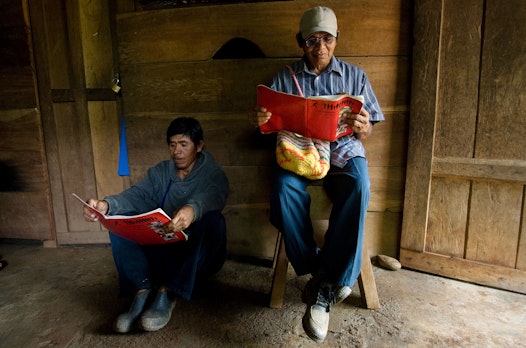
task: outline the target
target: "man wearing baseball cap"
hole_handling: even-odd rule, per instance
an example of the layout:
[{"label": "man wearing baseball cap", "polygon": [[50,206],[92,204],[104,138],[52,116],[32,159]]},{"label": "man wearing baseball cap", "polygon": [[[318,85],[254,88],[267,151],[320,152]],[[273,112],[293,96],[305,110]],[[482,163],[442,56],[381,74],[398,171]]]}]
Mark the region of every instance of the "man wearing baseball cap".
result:
[{"label": "man wearing baseball cap", "polygon": [[[306,285],[302,296],[307,305],[303,321],[304,330],[310,338],[317,342],[323,342],[328,332],[330,308],[351,294],[351,289],[360,273],[365,218],[370,196],[370,184],[365,149],[361,141],[371,135],[373,124],[383,121],[384,117],[367,75],[361,68],[340,60],[334,56],[334,51],[340,39],[336,15],[330,8],[319,6],[306,10],[300,20],[296,41],[303,52],[302,59],[291,64],[292,72],[284,66],[274,77],[270,88],[284,93],[299,94],[301,89],[305,97],[341,94],[362,95],[365,101],[359,114],[348,114],[344,120],[354,133],[344,136],[331,143],[330,171],[323,179],[323,186],[333,205],[328,227],[321,249],[315,243],[310,215],[310,196],[306,190],[311,180],[276,166],[270,200],[270,219],[272,224],[283,233],[287,255],[297,275],[311,274],[312,277]],[[272,118],[272,111],[257,105],[248,115],[252,125],[260,126]],[[298,84],[293,80],[296,76]]]}]

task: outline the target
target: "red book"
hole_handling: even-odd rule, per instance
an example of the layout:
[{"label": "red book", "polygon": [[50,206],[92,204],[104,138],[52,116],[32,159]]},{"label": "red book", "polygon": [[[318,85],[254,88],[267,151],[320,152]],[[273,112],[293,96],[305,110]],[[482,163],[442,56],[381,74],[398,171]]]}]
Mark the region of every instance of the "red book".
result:
[{"label": "red book", "polygon": [[261,133],[269,133],[284,130],[295,132],[303,136],[322,140],[333,141],[342,136],[352,134],[352,129],[341,121],[341,116],[346,113],[350,113],[359,114],[364,102],[363,96],[351,96],[347,94],[324,96],[315,96],[306,98],[296,95],[275,91],[263,85],[257,85],[257,104],[273,114],[268,122],[260,126]]},{"label": "red book", "polygon": [[112,233],[129,240],[142,245],[162,244],[187,240],[188,236],[184,231],[180,231],[167,233],[163,233],[163,226],[172,219],[160,208],[142,214],[131,216],[126,216],[118,215],[108,216],[90,206],[77,195],[73,193],[73,196],[79,200],[95,214],[96,214],[101,224]]}]

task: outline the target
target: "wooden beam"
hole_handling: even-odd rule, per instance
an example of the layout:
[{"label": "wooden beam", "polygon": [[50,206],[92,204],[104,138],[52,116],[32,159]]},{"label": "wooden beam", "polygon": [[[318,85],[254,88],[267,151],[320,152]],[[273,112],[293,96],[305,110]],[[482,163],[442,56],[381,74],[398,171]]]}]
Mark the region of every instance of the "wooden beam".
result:
[{"label": "wooden beam", "polygon": [[427,228],[427,207],[429,200],[434,137],[434,125],[437,106],[437,93],[438,87],[439,65],[437,57],[440,50],[440,33],[442,13],[442,5],[440,1],[426,0],[415,2],[415,30],[414,37],[416,38],[413,61],[413,79],[412,86],[413,96],[410,109],[412,121],[409,128],[409,149],[408,154],[404,206],[404,217],[402,229],[401,247],[414,250],[424,250],[425,236]]},{"label": "wooden beam", "polygon": [[[294,37],[298,31],[298,21],[305,10],[320,3],[316,0],[290,1],[183,8],[158,11],[142,11],[117,15],[120,61],[127,64],[184,61],[205,61],[210,59],[222,46],[233,38],[239,37],[247,39],[254,43],[262,50],[266,57],[299,57],[303,54]],[[337,14],[341,40],[338,44],[338,50],[342,56],[392,56],[409,55],[411,51],[410,30],[412,1],[403,0],[354,0],[351,7],[347,0],[331,1],[330,6]],[[198,41],[194,37],[205,37]]]},{"label": "wooden beam", "polygon": [[508,290],[526,294],[526,272],[518,270],[473,261],[441,255],[429,253],[419,252],[402,248],[400,256],[400,260],[403,266],[420,270],[425,272],[468,281],[487,286],[496,287]]},{"label": "wooden beam", "polygon": [[[116,95],[114,91],[109,88],[87,88],[86,91],[86,101],[116,101]],[[74,91],[70,89],[52,89],[51,92],[52,98],[52,102],[54,103],[75,102]]]},{"label": "wooden beam", "polygon": [[433,176],[442,177],[450,177],[473,180],[489,180],[493,181],[498,180],[521,183],[526,184],[526,161],[518,160],[480,159],[468,158],[433,158],[432,171]]}]

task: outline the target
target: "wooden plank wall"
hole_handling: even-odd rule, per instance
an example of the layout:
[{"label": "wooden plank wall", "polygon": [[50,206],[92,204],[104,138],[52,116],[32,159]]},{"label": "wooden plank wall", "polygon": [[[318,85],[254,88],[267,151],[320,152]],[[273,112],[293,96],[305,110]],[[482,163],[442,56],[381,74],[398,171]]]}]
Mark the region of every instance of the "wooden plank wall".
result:
[{"label": "wooden plank wall", "polygon": [[48,208],[50,200],[47,189],[49,185],[46,169],[40,113],[37,108],[36,87],[32,56],[32,45],[25,1],[12,1],[2,0],[0,4],[0,170],[0,238],[13,238],[51,240],[54,236]]},{"label": "wooden plank wall", "polygon": [[[301,51],[295,42],[299,19],[304,10],[319,3],[314,1],[289,1],[281,2],[200,7],[154,11],[120,13],[116,24],[120,70],[122,81],[122,108],[127,120],[127,131],[132,183],[143,177],[147,168],[159,161],[167,158],[164,135],[166,127],[173,118],[182,115],[197,117],[204,126],[206,147],[223,166],[230,180],[231,192],[226,210],[229,238],[228,248],[231,255],[270,259],[273,255],[276,232],[268,221],[268,203],[270,172],[273,161],[273,141],[257,134],[247,123],[247,111],[255,104],[257,83],[268,83],[275,72],[284,65],[299,58]],[[376,126],[373,135],[366,143],[372,181],[372,195],[367,220],[366,234],[372,255],[380,253],[397,256],[403,203],[410,80],[411,20],[411,2],[406,0],[349,1],[325,1],[337,13],[341,33],[336,53],[338,57],[363,67],[367,71],[386,116],[386,121]],[[264,56],[241,59],[233,49],[231,58],[218,60],[211,57],[232,38],[243,38],[258,46]],[[327,206],[325,201],[313,206],[313,217],[322,219]],[[312,195],[322,196],[313,188]],[[315,224],[325,226],[323,219]]]}]

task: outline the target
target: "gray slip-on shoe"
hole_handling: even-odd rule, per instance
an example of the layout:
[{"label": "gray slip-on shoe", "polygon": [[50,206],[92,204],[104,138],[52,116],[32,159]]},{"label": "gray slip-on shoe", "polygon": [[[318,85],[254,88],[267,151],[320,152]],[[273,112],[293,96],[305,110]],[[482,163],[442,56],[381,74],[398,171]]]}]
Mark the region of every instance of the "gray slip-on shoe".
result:
[{"label": "gray slip-on shoe", "polygon": [[139,291],[135,296],[128,312],[123,313],[118,316],[113,325],[114,331],[118,333],[126,333],[130,331],[133,325],[136,320],[140,315],[144,307],[146,301],[150,292],[149,288],[148,290],[143,291]]},{"label": "gray slip-on shoe", "polygon": [[139,323],[141,328],[146,331],[155,331],[159,330],[168,324],[174,307],[176,303],[175,299],[171,300],[167,291],[159,291],[155,299],[148,309],[144,311],[140,319]]}]

